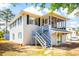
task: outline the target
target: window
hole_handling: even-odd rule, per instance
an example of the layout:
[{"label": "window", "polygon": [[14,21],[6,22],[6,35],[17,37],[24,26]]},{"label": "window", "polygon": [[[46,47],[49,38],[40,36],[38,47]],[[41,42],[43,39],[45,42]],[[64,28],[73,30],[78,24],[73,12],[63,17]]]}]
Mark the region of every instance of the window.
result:
[{"label": "window", "polygon": [[18,20],[16,20],[16,27],[18,24]]},{"label": "window", "polygon": [[35,20],[31,20],[31,18],[29,24],[33,24],[33,21]]},{"label": "window", "polygon": [[42,19],[42,27],[44,24],[44,19]]},{"label": "window", "polygon": [[18,34],[18,38],[21,39],[22,39],[22,32],[19,32]]},{"label": "window", "polygon": [[35,25],[38,25],[38,21],[39,20],[35,19]]},{"label": "window", "polygon": [[18,25],[22,24],[22,17],[21,15],[18,19]]},{"label": "window", "polygon": [[45,24],[49,23],[48,22],[47,18],[46,20],[45,18]]},{"label": "window", "polygon": [[52,19],[51,21],[51,23],[52,29],[54,27],[54,23]]},{"label": "window", "polygon": [[11,28],[13,28],[13,22],[11,25]]},{"label": "window", "polygon": [[15,38],[15,34],[13,34],[12,37],[13,41]]},{"label": "window", "polygon": [[15,22],[15,27],[16,25],[16,20]]},{"label": "window", "polygon": [[16,24],[14,21],[14,26],[15,28]]},{"label": "window", "polygon": [[20,19],[18,17],[18,26],[20,23]]},{"label": "window", "polygon": [[38,26],[40,26],[40,17],[38,20]]},{"label": "window", "polygon": [[27,15],[27,24],[29,24],[29,15]]},{"label": "window", "polygon": [[49,25],[50,23],[50,15],[49,17]]},{"label": "window", "polygon": [[34,18],[30,16],[29,19],[29,24],[35,24],[35,18]]},{"label": "window", "polygon": [[40,25],[40,18],[36,19],[35,20],[35,25],[41,26]]},{"label": "window", "polygon": [[12,24],[10,24],[10,30],[12,28]]}]

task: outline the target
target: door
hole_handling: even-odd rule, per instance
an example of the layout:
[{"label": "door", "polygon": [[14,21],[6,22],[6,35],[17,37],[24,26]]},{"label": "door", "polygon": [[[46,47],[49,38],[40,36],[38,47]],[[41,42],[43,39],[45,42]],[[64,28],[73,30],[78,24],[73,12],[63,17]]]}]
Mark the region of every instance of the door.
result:
[{"label": "door", "polygon": [[57,38],[57,43],[58,45],[62,44],[62,34],[60,33],[59,32],[57,36],[58,40]]}]

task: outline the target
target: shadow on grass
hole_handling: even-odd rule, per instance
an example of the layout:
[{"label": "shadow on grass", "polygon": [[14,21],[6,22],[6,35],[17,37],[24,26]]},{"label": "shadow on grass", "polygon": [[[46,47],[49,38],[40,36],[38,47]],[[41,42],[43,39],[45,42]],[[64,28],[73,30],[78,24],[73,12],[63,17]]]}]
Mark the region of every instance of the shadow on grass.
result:
[{"label": "shadow on grass", "polygon": [[2,54],[8,51],[10,51],[17,52],[15,51],[20,52],[24,52],[22,51],[17,47],[14,46],[20,46],[18,44],[12,43],[0,43],[0,56],[4,55]]},{"label": "shadow on grass", "polygon": [[[59,46],[56,46],[54,47],[61,48],[64,50],[69,50],[67,51],[77,48],[79,48],[79,43],[73,42],[68,42],[65,44],[63,44]],[[63,47],[64,47],[64,48],[63,49]]]},{"label": "shadow on grass", "polygon": [[[53,52],[50,52],[50,54],[44,54],[45,50],[42,50],[41,51],[39,50],[39,51],[37,51],[38,49],[42,49],[40,46],[39,48],[38,47],[33,47],[31,46],[29,47],[29,46],[25,48],[18,48],[20,45],[16,44],[16,43],[10,42],[10,43],[0,43],[0,56],[4,56],[4,53],[6,53],[8,55],[8,51],[12,51],[12,56],[14,51],[14,54],[19,55],[21,51],[23,53],[24,52],[25,54],[22,55],[33,55],[33,56],[36,56],[36,55],[41,55],[42,57],[43,55],[47,55],[47,56],[51,54],[53,56],[55,55],[57,56],[57,55],[60,55],[63,56],[64,54],[65,56],[70,56],[71,55],[71,56],[75,56],[76,54],[74,54],[74,52],[73,53],[69,52],[71,50],[76,48],[79,48],[79,43],[76,43],[76,42],[69,42],[70,43],[63,44],[59,46],[55,46],[55,48],[57,47],[58,49],[61,49],[62,51],[61,52],[59,52],[60,50],[58,50],[58,52],[57,53],[54,53],[54,51]],[[66,50],[67,52],[62,52],[63,50]],[[37,49],[37,50],[32,50],[34,48],[34,49]],[[30,50],[28,50],[28,48],[30,48]],[[32,47],[31,49],[30,47]],[[17,52],[19,53],[17,54]],[[62,53],[60,54],[60,53]],[[38,48],[38,49],[37,49]],[[26,50],[27,49],[27,50]],[[7,52],[7,53],[6,52]],[[11,53],[11,52],[10,52]],[[10,55],[10,54],[9,55]],[[79,55],[79,54],[78,55]]]}]

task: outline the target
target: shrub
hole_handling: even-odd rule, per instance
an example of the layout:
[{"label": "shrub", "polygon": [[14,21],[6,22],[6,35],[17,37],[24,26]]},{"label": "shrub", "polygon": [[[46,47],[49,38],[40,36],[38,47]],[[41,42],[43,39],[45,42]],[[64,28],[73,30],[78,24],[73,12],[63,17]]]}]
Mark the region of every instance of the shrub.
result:
[{"label": "shrub", "polygon": [[4,32],[0,31],[0,38],[3,38],[4,36]]}]

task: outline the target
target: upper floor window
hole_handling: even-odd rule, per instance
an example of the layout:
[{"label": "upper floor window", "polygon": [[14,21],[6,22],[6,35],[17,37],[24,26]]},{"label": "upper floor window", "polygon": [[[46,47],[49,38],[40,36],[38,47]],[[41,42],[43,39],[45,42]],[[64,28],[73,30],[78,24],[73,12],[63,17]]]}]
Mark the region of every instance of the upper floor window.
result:
[{"label": "upper floor window", "polygon": [[27,24],[29,24],[29,15],[27,15]]},{"label": "upper floor window", "polygon": [[29,24],[34,24],[34,20],[31,20],[31,18]]},{"label": "upper floor window", "polygon": [[44,19],[42,19],[42,27],[44,24]]},{"label": "upper floor window", "polygon": [[18,19],[18,25],[21,24],[22,24],[22,19],[21,15]]},{"label": "upper floor window", "polygon": [[18,24],[18,20],[16,20],[15,24],[16,22],[16,27]]},{"label": "upper floor window", "polygon": [[22,24],[22,17],[21,15],[18,19],[13,22],[10,26],[10,28],[12,28],[18,25]]},{"label": "upper floor window", "polygon": [[40,18],[33,20],[35,21],[35,25],[41,26],[40,25]]},{"label": "upper floor window", "polygon": [[46,25],[48,22],[48,20],[47,19],[44,20],[45,22]]},{"label": "upper floor window", "polygon": [[35,25],[38,25],[38,21],[39,20],[35,19]]},{"label": "upper floor window", "polygon": [[12,28],[12,24],[10,24],[10,30]]},{"label": "upper floor window", "polygon": [[29,19],[29,24],[34,24],[34,18],[30,16]]},{"label": "upper floor window", "polygon": [[61,22],[57,22],[57,28],[61,28]]}]

